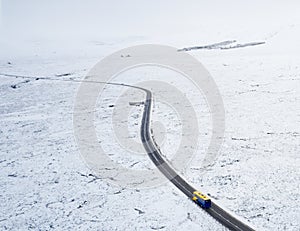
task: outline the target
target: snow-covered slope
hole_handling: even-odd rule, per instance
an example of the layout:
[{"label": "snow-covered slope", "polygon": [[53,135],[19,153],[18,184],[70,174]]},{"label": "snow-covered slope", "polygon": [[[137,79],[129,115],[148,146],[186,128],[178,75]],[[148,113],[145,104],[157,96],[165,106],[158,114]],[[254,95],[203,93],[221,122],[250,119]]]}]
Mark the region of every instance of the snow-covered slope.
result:
[{"label": "snow-covered slope", "polygon": [[[212,75],[222,95],[226,114],[224,142],[214,165],[206,169],[205,173],[200,169],[204,151],[207,147],[211,130],[209,112],[203,103],[195,107],[200,117],[200,129],[199,150],[190,165],[182,174],[191,184],[205,192],[235,213],[244,218],[260,230],[298,230],[300,226],[299,191],[300,83],[300,52],[299,47],[300,27],[298,23],[297,3],[292,1],[288,3],[254,2],[247,6],[231,1],[225,5],[214,3],[207,5],[193,3],[189,5],[183,1],[176,4],[162,4],[157,22],[153,18],[134,25],[128,33],[113,33],[106,27],[94,37],[90,30],[85,37],[80,39],[70,36],[41,38],[28,32],[25,37],[10,37],[19,31],[13,28],[2,30],[0,42],[0,73],[4,73],[35,77],[48,76],[57,79],[71,78],[81,80],[100,59],[121,48],[138,44],[157,43],[175,46],[179,48],[209,44],[234,39],[241,43],[265,41],[265,45],[228,50],[198,50],[190,53],[202,62]],[[86,166],[80,154],[73,132],[73,108],[76,94],[80,83],[58,81],[14,78],[1,75],[0,88],[0,227],[4,230],[167,230],[227,230],[189,200],[170,183],[147,189],[119,187],[96,175]],[[99,105],[95,119],[95,125],[100,140],[115,160],[121,159],[122,164],[130,168],[148,168],[154,167],[146,155],[137,156],[141,164],[134,164],[136,159],[127,152],[114,152],[111,139],[102,134],[101,128],[107,128],[111,111],[109,106],[123,89],[119,87],[107,88],[106,104]],[[153,116],[157,123],[155,134],[167,158],[171,158],[174,146],[180,134],[180,124],[175,113],[162,105],[156,104]],[[129,138],[138,143],[140,117],[138,108],[121,121],[129,126]],[[149,78],[158,70],[141,69],[133,76],[125,73],[119,77],[132,82],[140,78]],[[138,92],[121,96],[124,102],[141,97]],[[148,12],[156,12],[155,3],[146,3],[152,5]],[[10,18],[5,12],[2,29]],[[129,22],[139,18],[142,14],[133,14]],[[146,29],[139,31],[139,25],[145,25]],[[164,29],[156,31],[155,26],[160,26]],[[9,9],[6,1],[2,9]],[[169,73],[168,80],[176,77]],[[131,16],[118,11],[121,16]],[[112,22],[112,27],[117,25],[117,20]],[[199,100],[195,94],[192,102]],[[131,13],[139,9],[132,8]]]}]

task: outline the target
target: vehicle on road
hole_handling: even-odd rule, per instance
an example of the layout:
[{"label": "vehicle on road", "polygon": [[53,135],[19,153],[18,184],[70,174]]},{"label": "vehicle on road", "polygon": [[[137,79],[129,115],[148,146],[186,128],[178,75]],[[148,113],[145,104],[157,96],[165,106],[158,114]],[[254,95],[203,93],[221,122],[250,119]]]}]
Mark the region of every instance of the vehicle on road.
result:
[{"label": "vehicle on road", "polygon": [[205,195],[203,194],[199,191],[195,191],[193,192],[193,196],[192,200],[203,208],[205,208],[206,209],[211,207],[211,199]]}]

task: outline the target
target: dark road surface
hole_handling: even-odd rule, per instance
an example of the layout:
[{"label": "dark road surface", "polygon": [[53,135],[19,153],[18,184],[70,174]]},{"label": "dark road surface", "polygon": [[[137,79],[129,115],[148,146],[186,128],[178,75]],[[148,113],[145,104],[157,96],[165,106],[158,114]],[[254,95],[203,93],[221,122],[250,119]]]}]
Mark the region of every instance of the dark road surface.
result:
[{"label": "dark road surface", "polygon": [[[197,190],[190,185],[174,171],[162,157],[160,150],[157,146],[153,139],[152,135],[150,132],[150,126],[151,120],[150,118],[152,110],[152,94],[149,90],[138,87],[134,87],[146,92],[146,100],[144,104],[144,109],[141,127],[141,137],[144,147],[148,154],[150,158],[159,170],[179,189],[190,199],[193,197],[193,192]],[[253,231],[254,229],[223,209],[212,201],[211,207],[204,210],[208,213],[222,224],[231,230],[248,231]]]},{"label": "dark road surface", "polygon": [[[193,191],[198,191],[190,185],[174,171],[162,157],[160,150],[157,146],[153,139],[150,129],[152,106],[152,92],[144,88],[125,84],[117,83],[112,83],[96,81],[92,81],[86,80],[86,81],[70,79],[60,79],[49,77],[38,77],[38,79],[53,81],[58,81],[77,82],[81,83],[84,82],[94,84],[106,84],[122,86],[129,87],[141,90],[146,93],[146,99],[144,104],[144,108],[141,127],[141,137],[144,147],[148,154],[150,158],[159,170],[180,190],[189,198],[192,199],[193,195]],[[227,227],[231,230],[248,231],[253,231],[254,229],[244,222],[239,219],[232,214],[226,211],[219,206],[213,201],[211,201],[211,207],[204,210],[222,224]],[[0,75],[8,77],[16,78],[31,79],[37,79],[37,77],[31,76],[24,76],[0,73]]]}]

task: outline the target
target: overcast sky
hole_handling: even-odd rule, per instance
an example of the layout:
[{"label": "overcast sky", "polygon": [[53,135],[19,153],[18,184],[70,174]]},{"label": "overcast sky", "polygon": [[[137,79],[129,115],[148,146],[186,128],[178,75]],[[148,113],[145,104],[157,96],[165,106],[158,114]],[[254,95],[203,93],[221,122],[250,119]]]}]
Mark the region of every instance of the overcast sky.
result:
[{"label": "overcast sky", "polygon": [[283,17],[282,20],[285,23],[299,22],[299,3],[295,1],[250,1],[210,1],[192,0],[188,1],[164,0],[106,0],[48,0],[2,0],[2,35],[11,36],[21,36],[25,38],[53,38],[76,37],[100,37],[129,36],[138,35],[145,36],[162,33],[167,34],[185,33],[186,31],[197,30],[207,27],[225,27],[230,24],[239,28],[242,24],[244,27],[255,28],[256,24],[265,25],[270,25],[274,21],[278,22],[278,17],[281,17],[288,12],[290,17]]}]

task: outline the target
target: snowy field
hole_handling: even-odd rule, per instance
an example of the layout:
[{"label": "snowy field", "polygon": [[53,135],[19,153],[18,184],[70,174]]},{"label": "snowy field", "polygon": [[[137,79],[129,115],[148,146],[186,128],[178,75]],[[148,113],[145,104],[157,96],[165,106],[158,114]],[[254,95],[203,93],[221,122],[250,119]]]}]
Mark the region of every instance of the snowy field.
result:
[{"label": "snowy field", "polygon": [[[85,30],[87,37],[76,38],[76,32],[70,36],[54,37],[33,20],[41,17],[42,13],[34,15],[31,21],[25,17],[30,15],[21,12],[20,8],[3,0],[2,6],[3,16],[0,44],[0,230],[228,230],[188,199],[185,195],[170,183],[145,189],[122,187],[96,175],[87,167],[81,155],[74,135],[73,114],[75,99],[80,83],[60,81],[56,79],[69,79],[82,80],[96,63],[106,56],[120,49],[139,44],[153,43],[173,46],[179,49],[184,47],[210,44],[227,40],[236,40],[241,43],[256,42],[266,42],[262,45],[228,50],[198,50],[189,52],[205,66],[215,80],[224,101],[226,127],[222,146],[213,166],[200,170],[204,151],[207,147],[211,130],[209,111],[203,100],[192,94],[191,101],[199,118],[199,147],[193,160],[185,171],[180,172],[187,181],[212,197],[228,209],[248,221],[259,230],[299,230],[300,226],[300,171],[299,149],[300,140],[300,18],[297,14],[300,5],[296,2],[254,2],[248,6],[233,3],[228,5],[212,3],[204,7],[208,12],[196,4],[184,7],[188,3],[179,2],[169,7],[167,3],[161,4],[157,21],[150,23],[148,18],[136,23],[144,11],[147,17],[155,13],[157,8],[154,3],[145,3],[147,10],[140,10],[138,14],[129,15],[128,33],[126,33],[126,22],[112,21],[111,27],[119,25],[120,34],[115,33],[107,26],[103,27],[103,34],[92,37],[91,30]],[[113,114],[115,119],[122,110],[130,111],[128,118],[122,118],[115,129],[128,124],[129,135],[121,138],[131,140],[140,145],[139,130],[142,107],[131,107],[128,102],[143,100],[143,95],[135,90],[120,96],[125,89],[121,86],[108,87],[96,111],[95,124],[99,141],[113,160],[128,168],[155,168],[147,155],[131,156],[115,144],[108,124]],[[162,104],[154,105],[153,120],[158,122],[154,134],[166,158],[172,159],[180,134],[181,123],[174,112]],[[130,83],[140,79],[149,80],[158,70],[141,69],[120,76],[119,81]],[[22,30],[22,23],[11,22],[14,13],[24,17],[24,23],[36,25],[35,33],[24,32],[24,37],[16,37],[18,30]],[[15,78],[4,74],[37,77],[46,76],[53,80]],[[126,104],[113,112],[111,106],[118,99]],[[134,11],[143,3],[130,2],[125,8]],[[168,72],[165,81],[172,81],[178,76]],[[127,16],[123,11],[116,10],[119,20]],[[51,23],[50,13],[42,7],[46,16]],[[165,93],[154,91],[154,99]],[[38,32],[45,33],[47,38],[36,36]],[[114,18],[105,12],[106,20]],[[59,11],[58,18],[63,18],[63,11]],[[97,14],[88,7],[95,19]],[[197,16],[197,8],[201,12],[203,16]],[[82,11],[78,5],[73,10]],[[150,27],[149,32],[141,26]],[[12,24],[16,29],[6,28]],[[64,26],[58,25],[61,33]],[[65,0],[62,7],[68,6]],[[69,11],[68,16],[75,18]],[[132,9],[130,3],[137,7]]]}]

